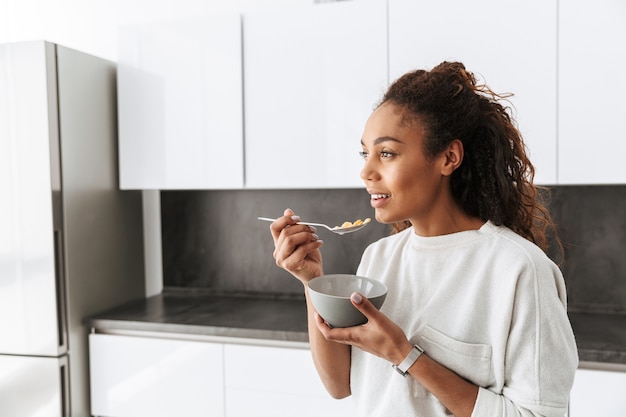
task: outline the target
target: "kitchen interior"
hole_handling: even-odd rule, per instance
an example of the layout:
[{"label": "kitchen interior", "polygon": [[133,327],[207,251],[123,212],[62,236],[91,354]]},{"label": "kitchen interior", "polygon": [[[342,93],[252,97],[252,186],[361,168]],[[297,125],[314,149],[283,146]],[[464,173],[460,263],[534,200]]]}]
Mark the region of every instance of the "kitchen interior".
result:
[{"label": "kitchen interior", "polygon": [[[0,185],[6,196],[0,214],[0,417],[173,416],[342,416],[354,414],[351,399],[333,400],[325,393],[311,363],[302,285],[274,263],[269,225],[256,217],[278,217],[288,206],[304,219],[333,225],[374,216],[360,177],[359,139],[366,119],[390,81],[412,68],[429,68],[444,60],[461,60],[497,91],[512,91],[514,110],[536,169],[535,181],[549,191],[548,205],[564,242],[563,254],[553,244],[548,254],[560,265],[568,287],[568,309],[581,358],[570,400],[569,416],[626,416],[626,258],[626,185],[624,104],[626,49],[617,47],[626,36],[626,4],[612,0],[532,1],[292,0],[182,1],[98,0],[82,6],[68,0],[39,0],[26,5],[15,0],[0,0]],[[320,229],[326,273],[354,273],[365,246],[390,233],[390,227],[373,222],[361,231],[341,236]]]}]

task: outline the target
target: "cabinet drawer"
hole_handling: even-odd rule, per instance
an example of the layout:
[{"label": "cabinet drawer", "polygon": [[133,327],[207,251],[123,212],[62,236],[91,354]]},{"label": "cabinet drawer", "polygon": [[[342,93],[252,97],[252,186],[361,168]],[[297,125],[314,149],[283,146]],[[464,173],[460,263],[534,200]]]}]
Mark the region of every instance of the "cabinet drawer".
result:
[{"label": "cabinet drawer", "polygon": [[624,390],[626,386],[626,372],[620,372],[580,369],[576,373],[574,384],[570,396],[569,417],[586,417],[591,416],[614,417],[621,417],[626,416],[626,398],[624,395]]},{"label": "cabinet drawer", "polygon": [[226,345],[224,349],[225,373],[226,417],[246,417],[254,415],[256,417],[307,417],[322,416],[326,417],[354,415],[355,409],[351,398],[335,401],[325,390],[314,367],[310,351],[306,349],[301,349],[232,345]]},{"label": "cabinet drawer", "polygon": [[152,338],[91,334],[89,338],[90,352],[91,388],[91,411],[93,415],[119,417],[221,416],[224,412],[223,371],[223,348],[221,344]]}]

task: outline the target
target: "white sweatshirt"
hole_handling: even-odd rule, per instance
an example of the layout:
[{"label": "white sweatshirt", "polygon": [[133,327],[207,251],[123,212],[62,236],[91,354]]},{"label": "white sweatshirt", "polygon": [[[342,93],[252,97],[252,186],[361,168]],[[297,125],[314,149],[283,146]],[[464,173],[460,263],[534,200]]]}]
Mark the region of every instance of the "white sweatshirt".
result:
[{"label": "white sweatshirt", "polygon": [[[357,274],[381,280],[389,287],[388,295],[381,310],[403,329],[411,342],[419,345],[428,356],[480,387],[472,417],[537,416],[564,417],[578,360],[576,344],[566,311],[566,291],[561,271],[538,247],[505,227],[498,227],[487,221],[479,230],[432,237],[420,237],[411,228],[375,242],[365,250]],[[361,417],[435,417],[452,415],[439,400],[408,375],[404,378],[396,372],[389,362],[356,348],[352,348],[351,389]]]}]

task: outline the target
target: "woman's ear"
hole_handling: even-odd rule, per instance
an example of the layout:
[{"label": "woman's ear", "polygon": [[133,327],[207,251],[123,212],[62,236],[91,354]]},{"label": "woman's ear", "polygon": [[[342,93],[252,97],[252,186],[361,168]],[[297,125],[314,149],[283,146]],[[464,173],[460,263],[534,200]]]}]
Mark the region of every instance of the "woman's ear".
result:
[{"label": "woman's ear", "polygon": [[454,139],[450,144],[443,154],[444,159],[442,167],[442,175],[446,176],[450,176],[461,164],[463,160],[464,154],[464,150],[463,143],[458,139]]}]

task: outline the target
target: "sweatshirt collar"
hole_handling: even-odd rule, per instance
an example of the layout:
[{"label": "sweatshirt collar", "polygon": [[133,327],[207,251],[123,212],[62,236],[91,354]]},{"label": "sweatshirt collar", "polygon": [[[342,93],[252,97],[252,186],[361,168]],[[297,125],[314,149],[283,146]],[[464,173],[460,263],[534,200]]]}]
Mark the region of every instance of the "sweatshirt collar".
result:
[{"label": "sweatshirt collar", "polygon": [[428,236],[428,237],[417,235],[412,228],[409,228],[410,238],[411,245],[418,248],[434,249],[443,248],[448,248],[451,246],[463,245],[483,238],[496,232],[499,228],[490,221],[486,221],[479,229],[463,231],[450,234],[435,236]]}]

